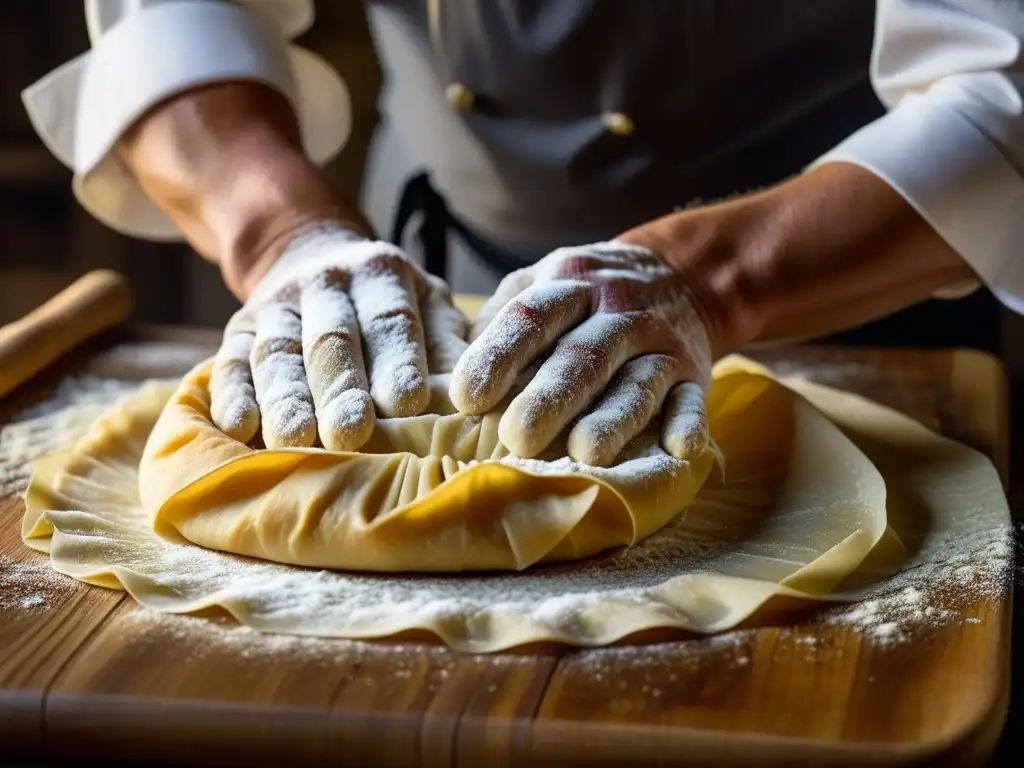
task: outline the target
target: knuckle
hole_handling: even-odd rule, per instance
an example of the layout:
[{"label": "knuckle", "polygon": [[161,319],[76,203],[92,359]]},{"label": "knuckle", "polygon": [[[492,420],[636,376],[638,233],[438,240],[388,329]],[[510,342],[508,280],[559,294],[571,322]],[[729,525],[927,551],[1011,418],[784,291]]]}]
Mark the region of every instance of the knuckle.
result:
[{"label": "knuckle", "polygon": [[587,253],[573,253],[560,257],[557,271],[558,277],[569,278],[585,278],[594,272],[601,270],[604,266],[603,260]]},{"label": "knuckle", "polygon": [[274,306],[275,305],[291,310],[297,310],[299,304],[301,292],[301,285],[299,280],[289,280],[269,292],[262,303],[266,305]]},{"label": "knuckle", "polygon": [[259,340],[253,345],[250,354],[250,360],[252,367],[256,367],[261,363],[278,354],[293,355],[302,355],[302,343],[295,339],[284,337],[272,337]]},{"label": "knuckle", "polygon": [[[635,388],[639,408],[636,410],[645,409],[649,409],[658,404],[659,394],[656,378],[645,377],[631,383]],[[624,418],[628,414],[623,414]]]},{"label": "knuckle", "polygon": [[376,248],[365,260],[358,269],[363,274],[370,277],[378,277],[396,273],[404,274],[411,263],[399,250],[386,247]]},{"label": "knuckle", "polygon": [[346,290],[350,281],[348,271],[334,264],[312,272],[301,281],[302,291],[311,293],[341,291]]},{"label": "knuckle", "polygon": [[367,337],[371,344],[375,341],[387,343],[393,342],[396,335],[404,337],[408,336],[415,337],[422,334],[423,330],[422,320],[418,312],[410,306],[404,305],[382,309],[367,319]]},{"label": "knuckle", "polygon": [[302,352],[310,368],[310,373],[320,374],[322,368],[324,375],[329,371],[347,371],[361,364],[362,358],[358,335],[348,328],[329,331],[323,331],[303,345]]},{"label": "knuckle", "polygon": [[546,314],[541,307],[534,306],[532,302],[526,301],[522,298],[514,298],[506,305],[495,319],[494,327],[503,331],[507,326],[511,326],[520,331],[529,334],[546,326]]}]

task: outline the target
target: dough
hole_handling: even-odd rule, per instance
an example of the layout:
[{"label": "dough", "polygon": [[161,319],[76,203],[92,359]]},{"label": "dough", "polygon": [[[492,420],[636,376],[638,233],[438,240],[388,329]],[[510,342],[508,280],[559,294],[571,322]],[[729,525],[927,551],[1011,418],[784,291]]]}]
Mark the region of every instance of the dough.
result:
[{"label": "dough", "polygon": [[203,364],[187,375],[162,413],[148,441],[139,469],[142,506],[153,515],[155,528],[206,547],[283,563],[340,570],[416,571],[521,570],[537,563],[579,559],[613,547],[632,545],[665,525],[690,503],[714,465],[711,449],[692,463],[677,460],[661,449],[657,423],[628,445],[620,462],[610,469],[572,465],[564,457],[564,438],[539,461],[507,461],[508,451],[497,439],[502,408],[480,418],[457,414],[447,398],[447,377],[433,378],[430,415],[379,420],[370,439],[359,452],[328,452],[321,449],[254,450],[225,436],[210,420],[208,385],[211,365]]},{"label": "dough", "polygon": [[[957,521],[965,492],[996,516],[1007,514],[997,476],[985,458],[877,405],[851,395],[789,381],[785,386],[756,365],[735,357],[717,365],[708,404],[711,432],[723,457],[724,473],[710,468],[695,500],[665,526],[664,502],[647,479],[632,486],[606,477],[559,477],[491,463],[460,469],[439,459],[429,472],[413,471],[414,458],[378,454],[358,459],[318,454],[338,468],[363,461],[360,473],[343,475],[364,486],[379,516],[356,514],[337,535],[322,531],[288,505],[283,517],[274,511],[280,481],[303,476],[304,510],[316,510],[321,524],[343,494],[316,471],[300,472],[315,451],[272,452],[272,472],[261,478],[235,470],[262,454],[207,441],[201,383],[205,368],[199,368],[179,387],[154,383],[117,403],[73,447],[38,461],[28,492],[22,536],[29,545],[49,553],[55,569],[89,583],[128,590],[141,604],[160,611],[188,613],[219,605],[245,624],[263,631],[364,639],[424,628],[457,649],[484,653],[543,639],[600,646],[645,629],[669,626],[710,633],[734,627],[775,596],[821,600],[846,583],[887,531],[885,473],[899,472],[898,457],[915,470],[896,479],[904,498],[914,489],[928,506],[930,522]],[[395,567],[402,557],[438,567],[503,560],[505,567],[575,554],[565,544],[596,549],[632,543],[648,533],[648,539],[578,562],[502,574],[396,575],[319,571],[242,557],[194,544],[201,535],[219,547],[259,546],[280,554],[291,544],[295,559],[314,553]],[[431,486],[444,471],[493,500],[501,493],[546,500],[531,515],[499,501],[500,510],[474,505],[468,488],[456,493]],[[850,438],[860,425],[869,425],[875,444],[893,434],[888,460],[876,463]],[[897,567],[903,554],[896,532],[888,531],[889,554],[878,566]],[[156,527],[139,497],[139,466],[150,462],[142,487],[156,510]],[[410,432],[426,447],[434,437],[437,418]],[[389,509],[379,501],[390,494],[420,501]],[[373,444],[382,451],[398,437],[385,428]],[[501,515],[514,522],[507,537],[497,533]],[[482,532],[492,537],[475,545],[470,535]],[[329,539],[343,551],[329,552],[324,543]],[[224,483],[202,481],[222,472]]]}]

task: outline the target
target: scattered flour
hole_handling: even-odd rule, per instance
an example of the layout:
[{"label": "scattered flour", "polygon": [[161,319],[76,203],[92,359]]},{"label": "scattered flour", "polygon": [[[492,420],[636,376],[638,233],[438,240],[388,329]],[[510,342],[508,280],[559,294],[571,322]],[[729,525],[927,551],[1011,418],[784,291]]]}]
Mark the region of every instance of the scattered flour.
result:
[{"label": "scattered flour", "polygon": [[899,643],[921,635],[922,631],[953,623],[981,624],[982,617],[968,615],[969,610],[982,598],[998,596],[1008,588],[1012,580],[1014,561],[1014,539],[1012,527],[1008,524],[966,534],[961,534],[933,544],[927,552],[918,554],[911,566],[871,588],[861,601],[824,612],[825,624],[850,626],[884,644]]},{"label": "scattered flour", "polygon": [[0,497],[24,491],[31,473],[32,462],[37,458],[71,443],[86,431],[95,418],[120,397],[138,387],[140,383],[86,376],[62,379],[52,396],[42,402],[18,412],[5,427],[0,428]]},{"label": "scattered flour", "polygon": [[58,603],[80,586],[76,581],[54,571],[47,560],[37,560],[19,561],[0,554],[0,612],[31,612]]},{"label": "scattered flour", "polygon": [[[268,666],[284,663],[312,665],[326,669],[346,669],[364,685],[382,684],[382,676],[391,675],[398,680],[421,680],[429,692],[435,692],[458,668],[464,671],[467,665],[480,673],[530,667],[536,663],[536,656],[531,654],[470,655],[457,653],[443,645],[411,642],[367,642],[263,633],[224,619],[160,613],[135,605],[131,613],[118,617],[116,626],[126,644],[158,643],[163,649],[170,643],[185,664],[212,659],[222,659],[229,663],[240,661],[247,665]],[[493,695],[498,689],[498,684],[488,684],[486,692]]]}]

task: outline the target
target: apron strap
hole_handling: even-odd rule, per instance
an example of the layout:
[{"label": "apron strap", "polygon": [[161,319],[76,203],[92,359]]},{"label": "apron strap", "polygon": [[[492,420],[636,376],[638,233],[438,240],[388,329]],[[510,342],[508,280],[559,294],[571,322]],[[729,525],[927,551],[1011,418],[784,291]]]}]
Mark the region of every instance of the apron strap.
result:
[{"label": "apron strap", "polygon": [[450,215],[445,201],[433,188],[426,173],[420,173],[409,179],[405,185],[400,197],[394,221],[391,240],[393,244],[401,247],[408,224],[414,214],[422,212],[423,216],[417,235],[422,246],[424,257],[424,265],[427,272],[446,280],[447,266],[447,232]]},{"label": "apron strap", "polygon": [[400,196],[392,230],[391,242],[401,247],[407,227],[414,214],[422,213],[422,222],[417,232],[424,256],[424,265],[427,272],[443,279],[447,279],[448,244],[448,229],[455,232],[478,258],[500,277],[532,264],[512,252],[486,240],[470,229],[450,211],[445,198],[432,186],[428,173],[424,172],[411,177],[406,183]]}]

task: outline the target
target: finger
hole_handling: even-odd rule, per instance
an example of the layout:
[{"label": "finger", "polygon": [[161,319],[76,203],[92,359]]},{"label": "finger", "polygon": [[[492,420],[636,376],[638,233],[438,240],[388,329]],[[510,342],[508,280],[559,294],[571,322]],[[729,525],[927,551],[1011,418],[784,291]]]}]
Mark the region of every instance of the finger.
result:
[{"label": "finger", "polygon": [[355,309],[340,282],[331,282],[329,277],[323,276],[304,289],[301,298],[302,348],[305,370],[314,405],[319,436],[324,447],[333,451],[355,451],[369,439],[375,425],[375,410],[369,391]]},{"label": "finger", "polygon": [[502,308],[509,302],[533,284],[533,278],[530,272],[524,269],[506,275],[500,282],[492,296],[487,300],[473,319],[468,340],[473,342],[487,327]]},{"label": "finger", "polygon": [[260,412],[256,399],[249,359],[254,336],[249,328],[234,320],[226,327],[224,340],[216,355],[209,384],[211,400],[211,419],[220,430],[233,439],[246,444],[258,433],[260,425]]},{"label": "finger", "polygon": [[261,412],[264,442],[268,448],[309,447],[315,443],[317,433],[313,401],[306,378],[302,355],[301,323],[296,313],[280,304],[271,304],[261,309],[257,317],[256,332],[250,355],[250,360],[256,397]]},{"label": "finger", "polygon": [[389,417],[406,417],[421,414],[429,402],[428,372],[423,328],[413,278],[408,265],[399,255],[387,253],[371,259],[354,273],[350,290],[366,351],[371,397],[382,415]]},{"label": "finger", "polygon": [[573,426],[568,438],[567,453],[575,461],[594,466],[610,466],[627,443],[641,433],[659,413],[671,388],[682,380],[682,367],[673,357],[657,354],[642,356],[629,361],[622,367],[596,405]]},{"label": "finger", "polygon": [[464,315],[452,303],[450,290],[444,281],[428,276],[421,305],[428,369],[430,374],[452,372],[458,360],[468,347],[466,338],[468,324]]},{"label": "finger", "polygon": [[632,355],[635,340],[639,333],[637,316],[628,314],[599,314],[592,317],[561,339],[553,352],[526,387],[511,403],[500,420],[498,434],[504,445],[515,455],[530,458],[537,455],[606,388],[613,375]]},{"label": "finger", "polygon": [[551,281],[528,288],[502,308],[482,333],[474,340],[455,366],[450,387],[451,401],[462,413],[481,414],[493,409],[510,390],[519,374],[556,341],[567,330],[577,325],[590,312],[590,286],[584,283],[569,281]]},{"label": "finger", "polygon": [[662,428],[661,443],[666,452],[680,460],[689,461],[699,457],[708,446],[708,425],[705,392],[696,382],[688,381],[674,387],[669,394],[665,406],[665,417]]}]

